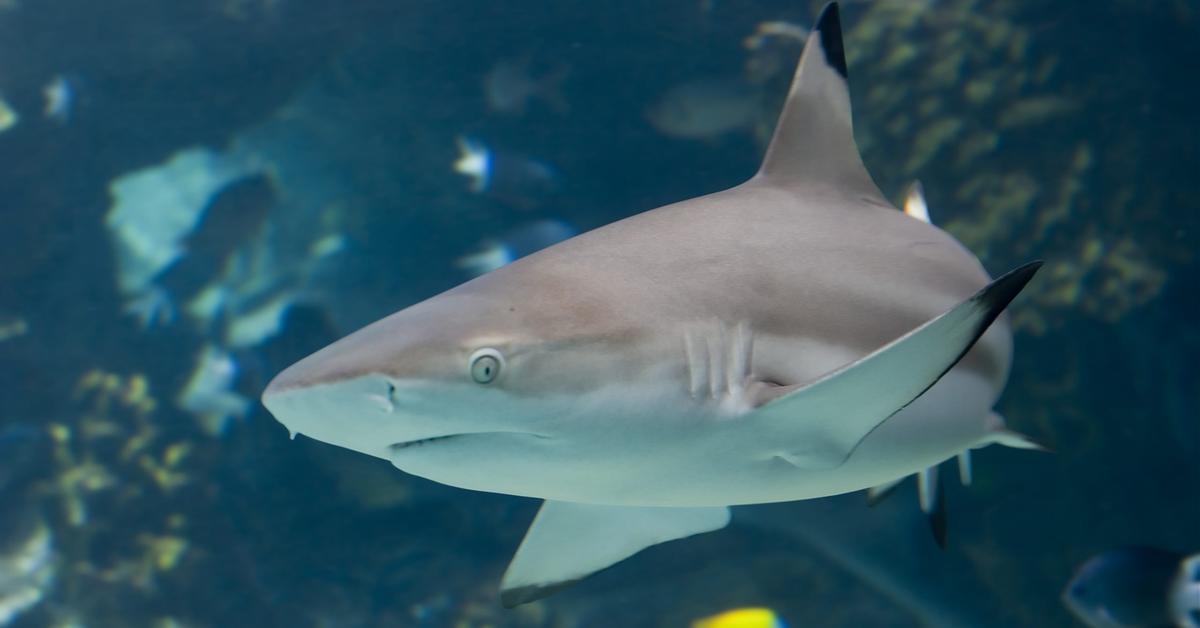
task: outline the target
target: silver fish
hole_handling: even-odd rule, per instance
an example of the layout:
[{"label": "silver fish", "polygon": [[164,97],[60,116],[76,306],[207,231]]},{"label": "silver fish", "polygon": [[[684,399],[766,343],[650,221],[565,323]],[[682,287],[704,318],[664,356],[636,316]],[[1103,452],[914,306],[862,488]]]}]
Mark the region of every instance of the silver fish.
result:
[{"label": "silver fish", "polygon": [[758,120],[762,109],[760,99],[753,89],[737,80],[712,78],[697,80],[680,84],[667,90],[658,99],[645,113],[647,119],[655,129],[664,135],[678,139],[711,140],[738,131],[751,131]]}]

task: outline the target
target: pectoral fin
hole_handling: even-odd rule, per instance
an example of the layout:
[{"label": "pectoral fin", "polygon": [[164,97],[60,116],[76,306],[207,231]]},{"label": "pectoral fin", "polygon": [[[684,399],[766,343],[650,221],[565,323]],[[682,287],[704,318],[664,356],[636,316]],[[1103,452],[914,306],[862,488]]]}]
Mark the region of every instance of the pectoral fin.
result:
[{"label": "pectoral fin", "polygon": [[1032,262],[1009,272],[954,308],[868,355],[833,372],[810,384],[797,386],[792,390],[768,390],[771,398],[747,415],[746,420],[754,422],[753,438],[759,439],[773,455],[803,469],[827,469],[839,467],[865,437],[886,419],[905,407],[931,387],[961,359],[1033,276],[1042,263]]},{"label": "pectoral fin", "polygon": [[625,559],[652,545],[724,528],[730,520],[729,508],[723,507],[688,508],[611,506],[552,501],[546,501],[534,519],[501,581],[501,602],[509,608],[545,597],[590,575]]}]

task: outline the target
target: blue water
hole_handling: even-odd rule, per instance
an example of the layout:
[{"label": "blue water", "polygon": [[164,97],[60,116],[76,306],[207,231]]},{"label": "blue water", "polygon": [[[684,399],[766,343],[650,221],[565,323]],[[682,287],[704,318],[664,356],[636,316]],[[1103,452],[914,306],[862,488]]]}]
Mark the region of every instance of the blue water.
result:
[{"label": "blue water", "polygon": [[[970,0],[855,2],[843,6],[857,136],[868,167],[884,192],[898,202],[912,179],[923,182],[933,220],[964,242],[994,275],[1035,257],[1048,264],[1011,311],[1016,334],[1015,363],[999,412],[1053,453],[992,449],[976,452],[971,487],[948,481],[949,545],[940,551],[930,537],[910,482],[874,509],[858,494],[814,502],[737,509],[727,530],[657,547],[523,611],[500,608],[496,583],[538,504],[533,500],[461,491],[402,474],[385,463],[287,434],[256,401],[267,380],[286,365],[370,321],[469,279],[462,257],[483,251],[525,252],[530,238],[505,243],[506,234],[584,231],[633,213],[737,184],[755,171],[801,44],[785,35],[746,43],[760,24],[785,20],[804,30],[819,7],[809,2],[673,0],[653,3],[232,0],[188,3],[56,1],[0,3],[0,556],[37,553],[36,566],[0,560],[0,607],[14,626],[678,626],[732,607],[769,606],[794,626],[1073,626],[1058,596],[1078,563],[1113,547],[1136,544],[1200,552],[1200,342],[1197,251],[1200,246],[1200,93],[1193,79],[1200,61],[1200,11],[1190,3],[979,2]],[[487,146],[494,170],[484,190],[454,168],[462,138]],[[682,132],[647,113],[671,93],[694,94]],[[267,173],[270,193],[220,197],[230,182]],[[189,258],[187,286],[165,279],[167,266]],[[157,177],[146,187],[121,187],[138,171]],[[210,386],[192,387],[203,354]],[[525,228],[551,219],[563,229]],[[50,541],[30,550],[40,528]]]}]

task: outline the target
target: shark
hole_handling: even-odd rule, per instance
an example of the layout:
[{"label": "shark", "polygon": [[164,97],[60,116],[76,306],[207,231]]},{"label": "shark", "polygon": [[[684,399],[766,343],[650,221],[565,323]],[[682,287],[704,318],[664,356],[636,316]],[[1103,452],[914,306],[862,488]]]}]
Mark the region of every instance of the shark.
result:
[{"label": "shark", "polygon": [[658,544],[720,529],[730,522],[730,507],[821,498],[880,486],[923,472],[970,449],[994,444],[1027,446],[993,411],[1012,366],[1012,333],[1003,311],[1038,271],[1035,260],[992,280],[976,257],[947,233],[894,207],[870,178],[853,137],[847,67],[837,3],[824,7],[802,53],[762,166],[751,179],[736,187],[639,213],[565,240],[374,322],[288,367],[267,384],[261,401],[290,432],[389,461],[399,470],[451,486],[544,500],[500,582],[500,600],[511,607],[543,597]]}]

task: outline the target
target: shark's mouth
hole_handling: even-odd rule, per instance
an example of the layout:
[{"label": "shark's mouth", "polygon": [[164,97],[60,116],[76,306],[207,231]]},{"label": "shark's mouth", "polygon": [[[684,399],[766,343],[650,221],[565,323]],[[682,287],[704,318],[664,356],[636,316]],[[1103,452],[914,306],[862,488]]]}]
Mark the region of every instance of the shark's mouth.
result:
[{"label": "shark's mouth", "polygon": [[418,447],[422,447],[437,442],[442,442],[447,440],[473,436],[523,436],[532,437],[536,439],[549,439],[550,437],[542,434],[511,431],[495,431],[491,432],[474,432],[451,434],[429,437],[394,443],[387,448],[393,453]]},{"label": "shark's mouth", "polygon": [[408,441],[401,442],[392,444],[389,448],[392,452],[412,447],[417,447],[429,444],[434,442],[447,440],[467,434],[450,434],[440,436],[430,437]]}]

